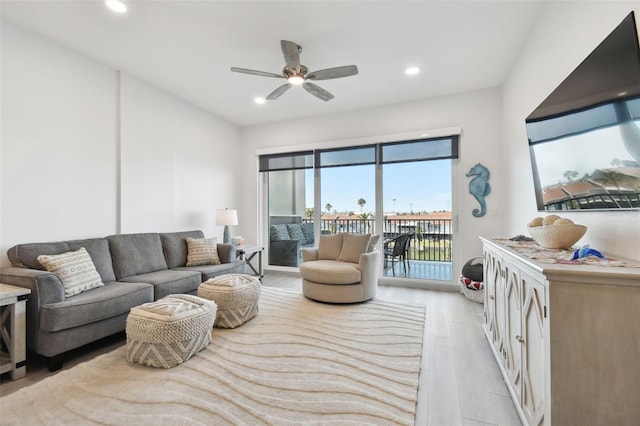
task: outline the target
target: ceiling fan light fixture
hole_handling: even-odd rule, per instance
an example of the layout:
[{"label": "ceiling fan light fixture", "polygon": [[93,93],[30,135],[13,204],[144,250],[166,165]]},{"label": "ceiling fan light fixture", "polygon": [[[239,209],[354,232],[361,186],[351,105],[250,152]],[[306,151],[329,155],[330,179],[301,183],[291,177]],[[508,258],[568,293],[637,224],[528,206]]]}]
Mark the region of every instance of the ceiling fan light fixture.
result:
[{"label": "ceiling fan light fixture", "polygon": [[123,1],[119,0],[105,0],[105,5],[111,10],[117,13],[121,14],[126,12],[127,10],[127,6]]},{"label": "ceiling fan light fixture", "polygon": [[[353,76],[358,74],[358,70],[356,65],[350,65],[317,70],[311,73],[306,66],[300,63],[300,55],[302,48],[297,44],[291,41],[281,40],[281,48],[285,61],[285,65],[281,74],[243,68],[231,67],[231,71],[241,73],[265,77],[272,77],[286,80],[286,82],[278,87],[269,94],[264,100],[271,101],[275,100],[294,86],[300,86],[306,91],[317,98],[324,101],[328,101],[334,98],[333,94],[311,82],[311,81],[335,79],[345,77]],[[260,103],[256,98],[253,102]]]},{"label": "ceiling fan light fixture", "polygon": [[304,79],[304,78],[298,75],[292,75],[287,79],[290,84],[298,86],[303,84],[305,80]]}]

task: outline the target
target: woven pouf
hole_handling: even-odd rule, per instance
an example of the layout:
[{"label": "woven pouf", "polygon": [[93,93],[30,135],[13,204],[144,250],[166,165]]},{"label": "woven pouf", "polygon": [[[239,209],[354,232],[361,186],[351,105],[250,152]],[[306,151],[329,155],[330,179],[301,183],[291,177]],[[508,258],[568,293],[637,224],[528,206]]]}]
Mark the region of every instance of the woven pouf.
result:
[{"label": "woven pouf", "polygon": [[193,295],[175,294],[164,297],[157,301],[144,304],[131,309],[126,322],[127,348],[127,361],[142,364],[153,367],[170,368],[183,363],[208,345],[211,341],[211,333],[216,316],[217,308],[216,303]]},{"label": "woven pouf", "polygon": [[261,291],[261,284],[258,278],[249,275],[241,274],[225,274],[210,279],[201,284],[197,291],[197,295],[203,298],[211,300],[217,304],[218,312],[214,326],[224,328],[236,328],[257,315],[258,311],[258,302]]}]

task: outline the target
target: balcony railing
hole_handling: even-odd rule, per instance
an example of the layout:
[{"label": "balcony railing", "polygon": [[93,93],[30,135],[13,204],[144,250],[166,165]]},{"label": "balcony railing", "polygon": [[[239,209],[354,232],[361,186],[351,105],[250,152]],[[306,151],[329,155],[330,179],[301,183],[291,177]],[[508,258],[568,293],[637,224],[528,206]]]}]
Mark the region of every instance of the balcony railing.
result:
[{"label": "balcony railing", "polygon": [[[407,256],[409,260],[417,260],[441,262],[451,262],[452,224],[451,219],[393,219],[385,218],[383,224],[384,240],[387,241],[404,233],[413,233]],[[366,219],[354,217],[350,218],[321,219],[321,233],[336,233],[345,232],[362,234],[375,232],[375,219],[371,218]]]}]

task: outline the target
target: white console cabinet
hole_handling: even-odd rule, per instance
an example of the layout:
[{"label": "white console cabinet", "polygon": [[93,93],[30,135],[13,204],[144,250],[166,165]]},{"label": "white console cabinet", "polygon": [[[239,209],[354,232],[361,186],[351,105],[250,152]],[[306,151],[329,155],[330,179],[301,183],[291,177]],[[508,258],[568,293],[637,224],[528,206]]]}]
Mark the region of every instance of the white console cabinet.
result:
[{"label": "white console cabinet", "polygon": [[524,244],[522,249],[502,239],[481,238],[483,245],[485,295],[484,330],[523,423],[529,425],[640,425],[640,268],[549,263],[536,262],[535,244]]}]

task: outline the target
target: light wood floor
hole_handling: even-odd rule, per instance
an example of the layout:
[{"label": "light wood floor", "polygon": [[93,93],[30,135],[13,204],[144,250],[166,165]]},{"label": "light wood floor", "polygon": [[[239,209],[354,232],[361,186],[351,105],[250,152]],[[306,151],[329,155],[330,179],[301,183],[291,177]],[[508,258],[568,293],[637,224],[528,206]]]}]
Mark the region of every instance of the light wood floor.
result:
[{"label": "light wood floor", "polygon": [[[466,425],[521,425],[519,419],[481,328],[482,318],[482,305],[470,301],[457,292],[434,291],[391,286],[379,286],[377,299],[423,304],[427,307],[427,320],[425,330],[416,420],[416,425],[443,426]],[[0,395],[5,395],[51,376],[41,358],[33,356],[28,359],[27,377],[12,382],[7,375],[3,375],[0,386]],[[126,336],[122,333],[72,352],[66,355],[64,370],[124,344]],[[284,288],[301,289],[301,280],[297,275],[275,272],[267,272],[263,281],[263,285]]]}]

